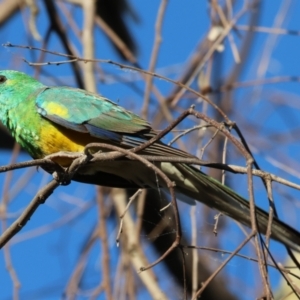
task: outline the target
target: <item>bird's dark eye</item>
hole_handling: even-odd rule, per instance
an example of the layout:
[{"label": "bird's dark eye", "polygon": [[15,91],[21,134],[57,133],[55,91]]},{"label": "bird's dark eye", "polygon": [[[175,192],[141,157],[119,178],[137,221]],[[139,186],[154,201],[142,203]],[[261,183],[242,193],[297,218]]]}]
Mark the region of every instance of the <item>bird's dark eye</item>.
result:
[{"label": "bird's dark eye", "polygon": [[1,75],[0,76],[0,84],[4,83],[7,79],[5,76]]}]

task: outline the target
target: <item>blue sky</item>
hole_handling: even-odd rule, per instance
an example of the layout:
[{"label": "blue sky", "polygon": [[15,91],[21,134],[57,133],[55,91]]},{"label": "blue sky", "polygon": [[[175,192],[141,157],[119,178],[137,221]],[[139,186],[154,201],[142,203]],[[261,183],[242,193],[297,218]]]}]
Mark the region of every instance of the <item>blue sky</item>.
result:
[{"label": "blue sky", "polygon": [[[73,182],[70,186],[60,187],[34,215],[23,230],[12,240],[11,251],[12,261],[22,286],[20,294],[22,299],[59,299],[78,258],[82,246],[97,222],[98,212],[94,209],[95,197],[94,187]],[[299,144],[291,132],[293,128],[299,135],[299,82],[287,82],[275,84],[238,89],[232,96],[234,103],[232,117],[246,134],[256,158],[263,169],[276,174],[299,184]],[[157,72],[176,78],[210,27],[207,1],[169,1],[162,32],[163,39],[157,63]],[[251,51],[240,80],[244,81],[257,79],[260,62],[267,42],[272,46],[270,59],[263,77],[288,76],[299,76],[299,59],[300,41],[298,35],[278,35],[275,41],[270,40],[271,35],[256,32]],[[160,1],[145,1],[131,0],[132,6],[142,21],[137,24],[129,20],[129,27],[138,44],[138,61],[147,70],[153,45],[155,20]],[[126,85],[108,79],[98,85],[99,93],[139,114],[143,103],[143,94],[134,92]],[[40,53],[21,49],[0,47],[0,59],[1,69],[14,69],[33,74],[33,69],[24,63],[22,59],[35,61]],[[300,224],[297,218],[299,204],[291,199],[298,199],[300,194],[275,183],[276,198],[281,217],[300,229]],[[1,29],[1,43],[42,46],[28,36],[28,30],[23,22],[22,17],[19,13]],[[50,176],[39,170],[14,199],[8,207],[13,219],[22,210],[43,184],[50,180]],[[258,273],[256,264],[236,258],[224,269],[232,277],[241,281],[242,286],[258,286],[259,279],[253,277],[253,272]],[[99,280],[100,254],[101,250],[99,244],[90,254],[83,289],[93,288]],[[264,0],[259,26],[272,27],[277,13],[284,10],[283,1]],[[119,61],[118,57],[104,35],[96,28],[97,41],[95,45],[97,58]],[[12,282],[5,268],[3,251],[0,255],[0,265],[1,299],[10,299],[12,295]],[[300,5],[297,1],[290,1],[291,5],[280,27],[299,31],[299,21],[297,15]],[[62,81],[64,85],[75,85],[69,65],[44,67],[46,71]],[[230,240],[226,234],[221,235],[222,244],[226,250],[234,250],[243,235],[231,221],[226,229],[230,230]],[[111,251],[111,267],[114,272],[120,254],[115,242],[117,228],[112,214],[109,232],[109,243]],[[106,64],[100,64],[104,71],[129,79],[139,77],[137,73]],[[246,176],[229,175],[231,186],[247,198]],[[233,57],[228,42],[225,41],[225,51],[221,76],[225,79],[233,62]],[[255,181],[257,201],[264,209],[268,208],[263,186],[259,180]],[[38,30],[42,36],[48,27],[47,18],[42,8],[37,19]],[[170,290],[172,282],[167,280],[163,265],[155,267],[160,280],[166,280],[162,287],[164,291]],[[224,256],[207,252],[208,259],[214,270],[224,259]],[[173,88],[172,84],[159,80],[154,80],[161,92],[165,94]],[[230,147],[230,163],[245,165],[244,160]],[[232,289],[242,299],[252,299],[253,294],[248,289],[242,296],[239,287],[232,283]],[[47,49],[64,52],[56,37],[52,37]],[[0,157],[1,166],[7,164],[11,158],[11,152],[3,151]],[[13,194],[15,181],[28,171],[22,170],[13,173],[13,178],[10,188]],[[290,135],[291,140],[289,144],[276,140],[276,133],[282,133],[286,137]],[[283,247],[275,244],[274,253],[283,260],[285,253]],[[279,274],[271,270],[272,287],[278,286]],[[155,115],[157,107],[154,99],[151,106],[150,122]],[[189,218],[183,217],[183,230],[190,231]],[[83,19],[78,9],[73,15],[80,25]],[[200,228],[214,225],[208,220],[200,220]],[[49,76],[42,76],[41,81],[55,85]],[[137,86],[143,91],[145,83],[141,80],[136,80]],[[29,160],[29,156],[21,153],[17,161]],[[181,211],[189,216],[189,207],[183,204]],[[247,15],[240,20],[238,24],[247,24]],[[74,45],[81,51],[80,43],[74,38]],[[47,56],[46,61],[60,59],[59,57]],[[5,174],[0,175],[0,185],[4,184]],[[155,258],[149,245],[147,250],[150,257]],[[242,251],[247,255],[253,255],[249,248]],[[234,35],[236,43],[240,43],[238,35]],[[169,73],[170,66],[174,67],[174,73]],[[201,206],[197,209],[200,215],[203,209]],[[150,295],[138,294],[145,299]],[[287,168],[294,169],[294,173],[288,172]],[[201,109],[202,105],[198,103],[196,109]],[[28,12],[24,11],[23,17],[28,16]],[[79,299],[87,299],[83,294]],[[70,195],[77,196],[70,200]],[[192,103],[187,101],[186,107]]]}]

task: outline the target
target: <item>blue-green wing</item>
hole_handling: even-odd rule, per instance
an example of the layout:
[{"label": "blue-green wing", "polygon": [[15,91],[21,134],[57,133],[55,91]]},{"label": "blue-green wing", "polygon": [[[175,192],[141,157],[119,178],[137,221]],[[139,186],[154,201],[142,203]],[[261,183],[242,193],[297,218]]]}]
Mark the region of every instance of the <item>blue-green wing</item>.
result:
[{"label": "blue-green wing", "polygon": [[50,87],[41,89],[36,97],[36,103],[39,113],[44,117],[62,126],[76,131],[90,133],[92,136],[104,139],[108,139],[119,140],[123,134],[133,134],[152,131],[150,125],[144,120],[107,99],[95,94],[83,90],[66,87]]},{"label": "blue-green wing", "polygon": [[[121,107],[107,99],[95,94],[83,90],[66,87],[45,87],[37,91],[35,96],[37,109],[40,114],[51,121],[72,130],[89,134],[94,137],[99,138],[118,145],[128,147],[136,147],[143,143],[155,135],[149,123],[138,116]],[[152,155],[166,155],[186,157],[192,157],[186,153],[158,142],[143,151]]]}]

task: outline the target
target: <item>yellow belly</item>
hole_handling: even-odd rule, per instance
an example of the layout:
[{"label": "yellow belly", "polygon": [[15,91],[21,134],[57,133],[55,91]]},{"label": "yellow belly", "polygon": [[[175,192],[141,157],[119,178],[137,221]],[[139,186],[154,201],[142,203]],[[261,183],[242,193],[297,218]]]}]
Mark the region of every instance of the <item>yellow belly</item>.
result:
[{"label": "yellow belly", "polygon": [[[84,133],[78,132],[59,126],[55,126],[49,123],[45,126],[44,126],[40,133],[39,140],[39,145],[44,157],[45,156],[52,154],[63,151],[64,152],[83,152],[86,145],[93,142],[101,142],[99,139],[91,137],[88,133]],[[73,159],[69,158],[57,157],[52,160],[65,167],[70,165]]]}]

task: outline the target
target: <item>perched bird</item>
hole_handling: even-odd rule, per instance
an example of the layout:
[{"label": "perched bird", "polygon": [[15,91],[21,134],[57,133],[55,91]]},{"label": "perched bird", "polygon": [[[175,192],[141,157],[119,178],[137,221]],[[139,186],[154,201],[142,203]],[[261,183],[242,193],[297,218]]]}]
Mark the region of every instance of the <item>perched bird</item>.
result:
[{"label": "perched bird", "polygon": [[[61,151],[70,152],[83,152],[86,145],[92,142],[99,142],[111,144],[127,149],[140,145],[156,135],[149,123],[114,103],[98,95],[84,90],[67,87],[47,87],[35,79],[21,72],[7,70],[0,72],[0,120],[8,129],[19,144],[28,151],[31,156],[36,159]],[[163,171],[170,179],[176,183],[175,191],[180,199],[193,204],[195,200],[201,202],[250,227],[249,202],[229,188],[190,165],[183,163],[157,162],[154,164]],[[157,188],[158,182],[162,188],[166,188],[164,180],[158,180],[157,175],[144,164],[124,157],[113,161],[91,162],[79,169],[73,179],[82,182],[112,187],[131,188]],[[279,241],[289,247],[300,252],[300,233],[274,217],[272,225],[272,238]],[[195,158],[191,155],[158,141],[141,151],[140,154],[184,158]],[[260,232],[265,233],[268,221],[268,213],[256,207],[257,222]],[[63,159],[57,162],[64,167],[68,167],[72,161],[68,159]]]}]

